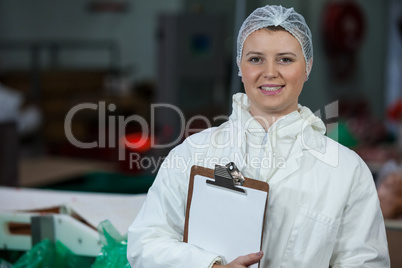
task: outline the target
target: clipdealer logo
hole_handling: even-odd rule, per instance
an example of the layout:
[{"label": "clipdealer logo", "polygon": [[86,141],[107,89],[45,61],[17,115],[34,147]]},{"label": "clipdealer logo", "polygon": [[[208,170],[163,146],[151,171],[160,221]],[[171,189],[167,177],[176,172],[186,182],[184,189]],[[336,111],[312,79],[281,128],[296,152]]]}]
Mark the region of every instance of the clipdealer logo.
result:
[{"label": "clipdealer logo", "polygon": [[[128,116],[107,115],[107,112],[114,112],[117,108],[115,104],[107,104],[103,101],[96,103],[81,103],[71,108],[66,115],[64,123],[64,129],[66,137],[71,144],[78,148],[86,149],[97,148],[118,148],[118,160],[123,161],[128,160],[130,163],[130,168],[152,169],[154,173],[162,164],[166,157],[159,157],[155,159],[141,155],[135,152],[138,148],[142,147],[146,142],[150,142],[150,148],[157,149],[171,148],[183,140],[183,137],[187,137],[204,129],[191,128],[192,123],[196,120],[202,120],[205,124],[206,129],[212,127],[212,123],[207,117],[200,115],[194,116],[187,121],[182,111],[177,107],[173,105],[164,103],[158,104],[151,104],[150,122],[139,115],[135,114]],[[318,120],[316,117],[321,118],[326,124],[327,129],[332,129],[332,133],[336,133],[331,137],[337,141],[338,137],[338,100],[325,106],[323,110],[316,111],[311,117],[304,121],[301,131],[303,149],[304,149],[320,161],[324,162],[333,167],[337,166],[339,162],[339,147],[327,139],[321,139],[324,144],[318,144],[310,142],[317,140],[311,138],[311,128],[308,126]],[[98,136],[93,141],[85,142],[78,140],[74,135],[71,126],[75,116],[78,112],[86,109],[97,111],[98,115]],[[228,116],[224,115],[220,115],[213,118],[212,122],[221,121],[229,121],[227,127],[214,132],[211,136],[211,140],[205,141],[201,144],[196,143],[191,139],[188,140],[189,145],[197,149],[207,148],[211,146],[222,149],[233,146],[241,146],[242,140],[236,140],[232,135],[236,126],[230,121]],[[179,118],[179,129],[178,134],[173,141],[166,143],[157,143],[155,139],[147,139],[150,137],[155,137],[156,113],[158,109],[162,110],[167,109],[176,113]],[[135,142],[129,142],[126,138],[126,131],[128,123],[134,123],[139,125],[141,130],[142,138]],[[219,142],[216,136],[225,132],[229,135],[228,139]],[[254,148],[260,148],[261,144],[249,144]],[[127,158],[126,150],[133,149],[130,153]],[[273,147],[275,143],[277,137],[273,137]],[[249,118],[246,123],[246,125],[251,123]],[[105,130],[109,134],[106,139]],[[115,141],[120,140],[120,145]],[[243,120],[238,119],[239,123]]]}]

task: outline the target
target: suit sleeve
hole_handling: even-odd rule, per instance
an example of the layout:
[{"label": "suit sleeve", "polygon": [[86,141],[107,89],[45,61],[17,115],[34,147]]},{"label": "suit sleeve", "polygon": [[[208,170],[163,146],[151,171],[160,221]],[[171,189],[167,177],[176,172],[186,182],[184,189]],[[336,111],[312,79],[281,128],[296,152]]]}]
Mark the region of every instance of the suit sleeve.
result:
[{"label": "suit sleeve", "polygon": [[205,268],[212,267],[215,261],[220,261],[220,257],[217,254],[205,251],[197,247],[183,242],[183,236],[188,186],[190,163],[190,154],[185,152],[182,144],[180,147],[173,150],[164,161],[149,192],[142,208],[133,223],[129,228],[128,237],[127,255],[130,265],[137,268],[143,267],[148,268],[150,267],[155,268],[184,267]]},{"label": "suit sleeve", "polygon": [[386,235],[383,217],[380,208],[377,194],[372,175],[366,164],[360,159],[360,164],[357,168],[354,175],[354,181],[356,182],[351,190],[350,194],[344,209],[340,227],[330,264],[332,268],[349,267],[364,267],[383,268],[390,267],[390,263]]}]

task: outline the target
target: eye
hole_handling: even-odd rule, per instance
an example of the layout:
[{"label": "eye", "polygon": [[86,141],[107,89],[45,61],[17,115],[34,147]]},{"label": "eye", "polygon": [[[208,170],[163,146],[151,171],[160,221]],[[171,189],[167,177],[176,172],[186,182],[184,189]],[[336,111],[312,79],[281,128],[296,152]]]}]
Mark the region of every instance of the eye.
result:
[{"label": "eye", "polygon": [[289,63],[293,62],[293,59],[285,57],[283,59],[282,57],[279,61],[282,63],[288,64]]},{"label": "eye", "polygon": [[249,62],[254,63],[259,63],[263,60],[261,58],[257,57],[251,57],[250,59],[249,57]]}]

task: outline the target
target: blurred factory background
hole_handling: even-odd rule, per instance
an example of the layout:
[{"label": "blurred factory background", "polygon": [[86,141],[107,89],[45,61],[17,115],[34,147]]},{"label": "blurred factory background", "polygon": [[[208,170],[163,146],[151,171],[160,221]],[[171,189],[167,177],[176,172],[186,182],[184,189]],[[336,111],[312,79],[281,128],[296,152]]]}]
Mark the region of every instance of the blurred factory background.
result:
[{"label": "blurred factory background", "polygon": [[[402,4],[400,0],[303,0],[146,0],[86,0],[82,1],[52,0],[23,1],[1,0],[0,5],[0,185],[114,193],[145,193],[152,182],[160,160],[175,145],[191,134],[209,126],[221,124],[230,113],[231,94],[243,91],[234,61],[237,32],[243,19],[255,8],[268,4],[276,4],[293,8],[304,16],[313,33],[314,63],[311,75],[302,92],[300,103],[309,107],[323,118],[328,125],[328,135],[354,150],[366,160],[373,172],[378,188],[389,174],[399,174],[402,148],[402,67]],[[384,189],[390,211],[387,217],[398,218],[402,209],[402,183],[398,182],[400,191]],[[181,112],[190,131],[183,131]],[[327,107],[337,107],[329,112]]]}]

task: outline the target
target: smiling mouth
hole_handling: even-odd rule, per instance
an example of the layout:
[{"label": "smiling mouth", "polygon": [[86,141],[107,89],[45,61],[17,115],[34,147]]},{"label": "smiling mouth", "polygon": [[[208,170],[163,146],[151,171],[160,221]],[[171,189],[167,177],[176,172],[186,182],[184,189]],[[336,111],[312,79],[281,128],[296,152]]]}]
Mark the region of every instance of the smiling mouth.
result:
[{"label": "smiling mouth", "polygon": [[265,91],[277,91],[284,87],[285,86],[278,86],[270,87],[266,86],[262,86],[259,88]]}]

